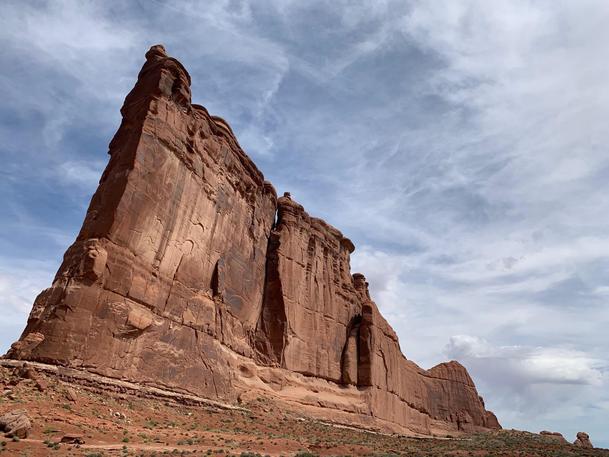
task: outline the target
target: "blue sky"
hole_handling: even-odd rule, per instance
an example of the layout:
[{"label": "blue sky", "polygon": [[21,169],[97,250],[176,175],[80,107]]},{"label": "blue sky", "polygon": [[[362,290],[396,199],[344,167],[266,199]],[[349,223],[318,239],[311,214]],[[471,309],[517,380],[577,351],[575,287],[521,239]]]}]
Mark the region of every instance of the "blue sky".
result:
[{"label": "blue sky", "polygon": [[214,2],[6,1],[0,7],[0,83],[3,95],[0,113],[0,353],[19,335],[36,293],[49,286],[65,250],[75,237],[107,159],[107,146],[119,123],[122,100],[133,85],[149,45],[162,43],[192,74],[193,100],[229,121],[241,144],[280,192],[288,191],[311,212],[341,229],[358,246],[352,259],[353,271],[365,272],[375,299],[399,335],[404,354],[425,367],[456,357],[470,369],[488,405],[507,428],[560,430],[571,441],[578,430],[590,432],[593,443],[609,447],[609,221],[609,47],[609,4],[605,1],[384,1],[376,2],[218,1]]}]

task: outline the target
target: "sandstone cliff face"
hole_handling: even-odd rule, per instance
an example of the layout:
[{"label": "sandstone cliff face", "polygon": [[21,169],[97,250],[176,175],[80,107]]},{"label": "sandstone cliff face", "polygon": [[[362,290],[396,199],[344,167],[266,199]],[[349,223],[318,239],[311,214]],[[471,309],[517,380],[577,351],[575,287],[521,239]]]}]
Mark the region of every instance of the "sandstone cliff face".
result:
[{"label": "sandstone cliff face", "polygon": [[424,371],[401,354],[396,335],[371,300],[363,274],[350,275],[349,257],[355,246],[336,229],[310,215],[287,194],[278,199],[273,188],[240,147],[227,123],[190,102],[190,76],[179,62],[168,56],[162,46],[153,46],[146,55],[146,61],[121,111],[124,120],[110,145],[110,158],[77,239],[67,252],[51,287],[38,295],[23,335],[6,356],[83,368],[104,375],[232,401],[240,394],[257,392],[308,407],[317,415],[355,422],[428,433],[434,430],[500,428],[495,416],[486,410],[467,371],[455,361]]},{"label": "sandstone cliff face", "polygon": [[44,341],[22,357],[83,366],[110,376],[124,376],[189,389],[196,389],[209,395],[234,396],[228,384],[228,371],[220,364],[211,368],[210,364],[222,359],[214,342],[218,341],[245,355],[253,355],[250,342],[262,304],[268,234],[275,218],[276,197],[272,187],[240,148],[226,124],[211,117],[204,108],[190,104],[190,79],[186,70],[159,47],[150,50],[135,87],[127,97],[122,109],[123,121],[110,146],[110,160],[94,196],[77,240],[68,250],[52,286],[37,298],[25,333],[33,331],[44,335]]}]

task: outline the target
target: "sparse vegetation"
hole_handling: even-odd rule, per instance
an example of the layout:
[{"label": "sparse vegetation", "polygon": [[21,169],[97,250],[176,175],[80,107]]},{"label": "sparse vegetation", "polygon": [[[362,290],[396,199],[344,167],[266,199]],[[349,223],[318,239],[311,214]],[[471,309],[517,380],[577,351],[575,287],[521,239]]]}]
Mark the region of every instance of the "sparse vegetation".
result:
[{"label": "sparse vegetation", "polygon": [[[52,385],[43,393],[33,391],[33,386],[27,383],[20,383],[11,390],[23,403],[23,407],[32,412],[32,422],[36,425],[27,440],[0,443],[0,453],[22,457],[46,457],[50,455],[78,457],[159,457],[163,456],[232,457],[266,457],[270,454],[288,457],[474,457],[609,457],[609,451],[580,449],[568,444],[557,443],[532,433],[512,431],[501,431],[453,437],[444,435],[437,439],[418,439],[374,433],[368,431],[335,427],[329,424],[301,418],[301,412],[272,408],[268,400],[251,402],[245,405],[247,411],[212,408],[199,405],[188,406],[159,399],[132,397],[127,401],[124,393],[116,394],[102,390],[78,391],[77,411],[57,406],[56,399],[64,388],[62,384]],[[68,434],[82,436],[86,443],[81,447],[76,443],[58,444],[59,438]],[[128,420],[117,418],[128,405],[130,410]],[[17,404],[16,400],[8,399],[2,410]],[[89,445],[108,446],[104,449],[90,449]]]}]

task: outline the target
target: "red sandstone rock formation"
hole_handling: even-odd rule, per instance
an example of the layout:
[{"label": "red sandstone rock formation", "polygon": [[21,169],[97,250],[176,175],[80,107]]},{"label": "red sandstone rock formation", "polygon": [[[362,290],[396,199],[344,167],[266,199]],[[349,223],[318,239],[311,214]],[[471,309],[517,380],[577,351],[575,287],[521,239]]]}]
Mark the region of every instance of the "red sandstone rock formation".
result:
[{"label": "red sandstone rock formation", "polygon": [[557,432],[545,431],[541,431],[539,434],[545,438],[563,444],[569,443],[568,442],[561,433]]},{"label": "red sandstone rock formation", "polygon": [[299,405],[314,415],[402,431],[471,430],[500,427],[494,415],[486,410],[466,369],[457,362],[443,363],[427,371],[402,356],[396,335],[371,299],[364,276],[350,273],[349,258],[355,247],[340,231],[311,216],[287,194],[278,199],[274,190],[239,145],[228,124],[191,102],[189,74],[178,61],[168,56],[162,46],[152,46],[134,87],[121,109],[123,121],[110,146],[110,158],[77,239],[69,249],[51,287],[38,295],[21,339],[13,345],[7,357],[78,367],[102,375],[230,401],[249,395],[268,395],[280,401]]},{"label": "red sandstone rock formation", "polygon": [[576,436],[576,439],[573,444],[578,447],[584,448],[587,449],[593,449],[593,446],[590,440],[590,439],[589,435],[585,432],[578,432]]},{"label": "red sandstone rock formation", "polygon": [[0,417],[0,431],[4,432],[4,436],[8,437],[23,438],[27,438],[28,435],[32,427],[30,419],[25,410],[21,409],[22,410],[15,410],[8,412]]}]

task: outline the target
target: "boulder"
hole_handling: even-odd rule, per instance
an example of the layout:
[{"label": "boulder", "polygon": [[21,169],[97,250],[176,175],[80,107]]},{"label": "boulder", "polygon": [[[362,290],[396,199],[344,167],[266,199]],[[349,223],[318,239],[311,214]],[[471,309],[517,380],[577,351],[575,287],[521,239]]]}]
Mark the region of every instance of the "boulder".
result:
[{"label": "boulder", "polygon": [[584,448],[587,449],[592,449],[593,447],[592,443],[591,443],[589,435],[585,432],[578,432],[576,436],[576,439],[573,444],[578,447]]},{"label": "boulder", "polygon": [[32,427],[31,422],[25,410],[13,410],[0,416],[0,431],[4,432],[6,437],[11,437],[26,438],[28,435]]},{"label": "boulder", "polygon": [[31,367],[24,365],[24,366],[16,368],[15,371],[15,375],[22,379],[35,380],[38,378],[37,372]]},{"label": "boulder", "polygon": [[66,387],[65,392],[65,398],[70,401],[76,403],[78,399],[76,392],[71,388],[70,387]]},{"label": "boulder", "polygon": [[79,434],[66,434],[60,438],[60,443],[71,444],[84,444],[85,442],[83,435]]},{"label": "boulder", "polygon": [[15,375],[21,379],[25,379],[33,381],[35,386],[40,392],[44,392],[48,388],[48,384],[44,378],[33,368],[25,365],[16,369],[15,370]]},{"label": "boulder", "polygon": [[40,377],[35,380],[35,387],[41,392],[43,392],[47,390],[48,388],[48,384],[46,380],[44,378]]}]

